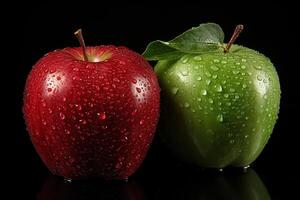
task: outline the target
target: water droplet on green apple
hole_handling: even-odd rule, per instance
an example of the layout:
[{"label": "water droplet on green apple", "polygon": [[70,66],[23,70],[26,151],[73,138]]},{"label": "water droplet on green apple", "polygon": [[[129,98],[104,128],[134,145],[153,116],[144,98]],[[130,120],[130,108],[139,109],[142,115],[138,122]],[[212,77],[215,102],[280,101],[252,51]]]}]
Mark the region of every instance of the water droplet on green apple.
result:
[{"label": "water droplet on green apple", "polygon": [[214,100],[213,102],[213,99],[210,98],[208,99],[209,103],[213,104]]},{"label": "water droplet on green apple", "polygon": [[197,61],[203,60],[202,59],[202,57],[200,56],[195,56],[193,59]]},{"label": "water droplet on green apple", "polygon": [[186,102],[184,104],[185,109],[186,108],[190,107],[190,104]]},{"label": "water droplet on green apple", "polygon": [[229,96],[229,94],[225,93],[224,96],[226,98],[230,97]]},{"label": "water droplet on green apple", "polygon": [[183,64],[187,63],[189,59],[188,58],[184,58],[181,60]]},{"label": "water droplet on green apple", "polygon": [[220,114],[218,116],[217,114],[217,119],[219,122],[223,122],[223,116],[224,115]]},{"label": "water droplet on green apple", "polygon": [[209,85],[210,85],[211,81],[212,80],[206,80],[206,84]]},{"label": "water droplet on green apple", "polygon": [[254,68],[260,70],[262,69],[262,67],[258,65],[255,65]]},{"label": "water droplet on green apple", "polygon": [[199,75],[197,78],[198,81],[201,81],[202,79]]},{"label": "water droplet on green apple", "polygon": [[188,71],[184,70],[185,71],[181,71],[181,73],[183,76],[187,76],[188,75]]},{"label": "water droplet on green apple", "polygon": [[198,100],[200,103],[201,99],[202,98],[197,98],[197,102]]},{"label": "water droplet on green apple", "polygon": [[223,90],[222,86],[218,84],[216,85],[215,86],[215,90],[218,92],[222,92]]},{"label": "water droplet on green apple", "polygon": [[247,60],[243,58],[244,59],[241,59],[242,62],[246,62]]},{"label": "water droplet on green apple", "polygon": [[202,95],[205,96],[207,95],[207,91],[204,89],[202,89],[201,92]]},{"label": "water droplet on green apple", "polygon": [[218,75],[217,76],[216,74],[212,76],[213,79],[217,79]]},{"label": "water droplet on green apple", "polygon": [[211,73],[209,72],[205,72],[205,74],[207,77],[211,77]]},{"label": "water droplet on green apple", "polygon": [[177,94],[178,90],[178,88],[177,87],[173,87],[171,90],[172,94],[175,95]]},{"label": "water droplet on green apple", "polygon": [[219,68],[215,66],[211,66],[210,68],[214,71],[218,71],[219,69]]},{"label": "water droplet on green apple", "polygon": [[245,88],[248,86],[245,84],[243,84],[242,87]]},{"label": "water droplet on green apple", "polygon": [[237,74],[240,72],[237,70],[233,70],[232,73],[236,75]]},{"label": "water droplet on green apple", "polygon": [[214,59],[213,62],[218,63],[221,61],[217,59]]},{"label": "water droplet on green apple", "polygon": [[257,75],[257,80],[262,81],[262,79],[261,75]]}]

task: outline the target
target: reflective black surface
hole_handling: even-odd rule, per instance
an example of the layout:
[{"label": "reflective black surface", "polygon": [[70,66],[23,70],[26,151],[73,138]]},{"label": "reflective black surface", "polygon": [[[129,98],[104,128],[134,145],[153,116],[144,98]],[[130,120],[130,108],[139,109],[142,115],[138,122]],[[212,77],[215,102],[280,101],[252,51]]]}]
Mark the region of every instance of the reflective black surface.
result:
[{"label": "reflective black surface", "polygon": [[[4,161],[0,164],[6,168],[1,175],[9,178],[0,180],[4,183],[3,190],[9,193],[9,197],[4,199],[151,199],[295,199],[299,196],[300,174],[298,170],[299,153],[299,115],[300,111],[299,84],[299,76],[298,13],[297,6],[286,3],[283,5],[269,4],[263,7],[262,2],[258,5],[251,2],[245,2],[225,7],[221,5],[205,6],[200,2],[196,4],[183,4],[172,3],[168,5],[162,5],[151,2],[144,4],[104,4],[102,0],[100,5],[87,3],[62,5],[53,3],[37,4],[22,8],[16,12],[16,22],[12,22],[11,26],[17,30],[8,29],[17,35],[12,41],[17,43],[9,53],[14,57],[2,68],[8,68],[14,76],[13,83],[11,77],[3,73],[5,83],[2,87],[8,88],[9,93],[3,93],[3,98],[11,102],[12,107],[2,106],[7,113],[6,117],[8,128],[0,132],[9,139],[1,139],[4,157]],[[27,134],[21,111],[23,90],[26,78],[33,64],[44,54],[55,49],[78,45],[73,32],[80,27],[84,30],[87,45],[111,44],[124,45],[142,54],[148,42],[157,39],[167,40],[189,28],[204,22],[217,22],[223,27],[226,34],[225,40],[229,40],[229,35],[237,24],[244,23],[245,29],[236,43],[258,50],[268,56],[275,65],[279,75],[282,92],[279,118],[272,135],[267,145],[248,173],[244,173],[237,169],[226,169],[221,173],[210,170],[203,170],[196,167],[181,163],[170,154],[156,136],[145,161],[140,168],[127,182],[114,182],[106,183],[100,180],[66,183],[60,177],[53,177],[41,161],[35,151]],[[12,97],[8,98],[11,93]]]}]

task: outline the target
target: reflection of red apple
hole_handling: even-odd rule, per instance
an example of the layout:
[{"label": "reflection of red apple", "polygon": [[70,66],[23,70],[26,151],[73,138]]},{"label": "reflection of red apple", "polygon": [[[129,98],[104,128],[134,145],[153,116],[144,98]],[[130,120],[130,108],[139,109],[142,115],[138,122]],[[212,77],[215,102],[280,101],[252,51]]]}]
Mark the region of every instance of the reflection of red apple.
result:
[{"label": "reflection of red apple", "polygon": [[50,176],[46,181],[43,186],[37,197],[38,200],[69,200],[96,199],[109,200],[113,199],[124,200],[141,200],[145,199],[143,190],[138,183],[131,179],[128,183],[122,182],[102,182],[98,180],[80,181],[72,183],[66,183],[62,180],[55,176]]},{"label": "reflection of red apple", "polygon": [[67,178],[76,179],[100,176],[106,179],[125,179],[137,170],[146,154],[154,134],[159,114],[159,86],[155,75],[150,65],[138,54],[124,47],[106,46],[88,47],[80,48],[68,48],[52,52],[46,55],[37,62],[28,77],[24,94],[24,116],[31,139],[40,156],[52,173]]}]

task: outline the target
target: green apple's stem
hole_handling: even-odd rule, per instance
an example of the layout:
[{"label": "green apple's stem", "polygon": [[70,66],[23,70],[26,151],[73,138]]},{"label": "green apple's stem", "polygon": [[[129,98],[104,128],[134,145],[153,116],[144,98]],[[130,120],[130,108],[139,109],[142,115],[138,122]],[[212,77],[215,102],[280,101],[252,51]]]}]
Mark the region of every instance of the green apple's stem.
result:
[{"label": "green apple's stem", "polygon": [[241,25],[237,25],[231,38],[230,41],[229,41],[224,49],[224,53],[228,53],[230,49],[230,48],[237,38],[242,31],[244,27],[244,26],[240,24]]},{"label": "green apple's stem", "polygon": [[84,61],[89,61],[88,58],[86,50],[86,48],[82,33],[82,29],[78,29],[78,30],[74,32],[74,33],[78,40],[82,48],[84,59]]}]

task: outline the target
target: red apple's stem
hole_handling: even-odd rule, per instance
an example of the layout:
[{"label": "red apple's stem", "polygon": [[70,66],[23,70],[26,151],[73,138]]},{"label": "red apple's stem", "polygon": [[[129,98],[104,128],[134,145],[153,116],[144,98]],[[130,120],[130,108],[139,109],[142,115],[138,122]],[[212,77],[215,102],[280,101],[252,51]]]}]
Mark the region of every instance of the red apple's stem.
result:
[{"label": "red apple's stem", "polygon": [[84,61],[88,61],[88,57],[87,55],[86,48],[82,33],[82,29],[79,29],[75,32],[74,33],[78,40],[81,46],[83,51]]},{"label": "red apple's stem", "polygon": [[238,37],[241,32],[243,31],[244,27],[244,26],[240,24],[241,25],[237,25],[232,36],[230,40],[227,44],[224,50],[224,53],[228,53],[230,48],[235,41]]}]

